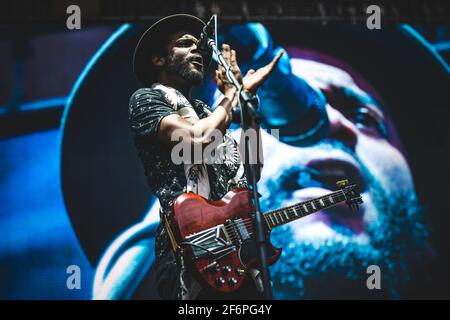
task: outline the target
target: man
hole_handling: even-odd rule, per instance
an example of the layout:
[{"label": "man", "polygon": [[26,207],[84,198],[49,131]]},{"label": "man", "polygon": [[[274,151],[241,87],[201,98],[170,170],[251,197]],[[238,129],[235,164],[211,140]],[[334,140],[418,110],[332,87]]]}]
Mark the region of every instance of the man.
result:
[{"label": "man", "polygon": [[[218,200],[233,187],[246,185],[236,141],[225,133],[231,122],[231,112],[238,102],[238,95],[235,88],[228,80],[223,67],[219,67],[215,74],[215,81],[223,97],[213,111],[204,103],[191,97],[192,86],[200,85],[211,60],[211,53],[201,53],[198,47],[198,38],[205,24],[198,18],[187,15],[173,15],[160,20],[148,29],[141,38],[135,50],[134,67],[137,78],[145,87],[138,90],[131,96],[129,112],[131,128],[148,180],[149,185],[159,200],[161,207],[161,221],[156,240],[156,278],[159,295],[164,299],[173,299],[214,298],[213,294],[198,284],[186,271],[184,262],[171,245],[164,222],[165,216],[171,215],[171,207],[174,199],[183,192],[194,192],[210,200]],[[184,145],[203,148],[213,142],[218,130],[223,140],[219,146],[225,146],[227,150],[225,157],[212,164],[199,163],[185,159],[182,164],[177,164],[172,155],[172,148],[180,142],[180,137]],[[224,44],[222,48],[222,54],[231,67],[233,74],[242,82],[244,89],[253,94],[268,76],[275,66],[281,55],[280,53],[267,65],[255,71],[251,69],[243,79],[236,61],[236,52]],[[254,282],[247,282],[239,292],[227,298],[257,298],[261,295]],[[252,128],[259,132],[257,124],[253,123]]]}]

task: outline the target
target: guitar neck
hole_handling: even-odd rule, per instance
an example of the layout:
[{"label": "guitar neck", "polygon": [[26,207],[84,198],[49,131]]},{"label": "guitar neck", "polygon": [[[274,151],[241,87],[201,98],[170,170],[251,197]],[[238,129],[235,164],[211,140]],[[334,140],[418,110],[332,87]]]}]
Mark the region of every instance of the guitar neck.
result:
[{"label": "guitar neck", "polygon": [[263,215],[267,225],[270,229],[293,221],[309,215],[320,210],[329,208],[334,206],[344,201],[346,201],[346,197],[343,191],[339,190],[323,196],[313,199],[302,202],[283,208],[266,212]]}]

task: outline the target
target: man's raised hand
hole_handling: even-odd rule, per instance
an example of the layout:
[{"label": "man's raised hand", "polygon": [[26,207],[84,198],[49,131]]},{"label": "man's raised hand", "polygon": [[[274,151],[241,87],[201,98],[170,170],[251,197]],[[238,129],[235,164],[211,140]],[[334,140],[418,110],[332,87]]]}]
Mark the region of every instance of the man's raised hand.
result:
[{"label": "man's raised hand", "polygon": [[282,55],[284,54],[284,50],[280,50],[271,62],[265,66],[260,68],[257,70],[250,69],[245,76],[242,81],[244,89],[254,95],[258,89],[273,71]]}]

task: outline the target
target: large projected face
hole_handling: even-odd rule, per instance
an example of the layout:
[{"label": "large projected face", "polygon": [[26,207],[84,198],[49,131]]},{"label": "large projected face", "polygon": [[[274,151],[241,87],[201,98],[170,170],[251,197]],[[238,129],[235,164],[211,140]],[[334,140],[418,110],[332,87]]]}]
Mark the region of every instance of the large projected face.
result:
[{"label": "large projected face", "polygon": [[[270,267],[275,299],[320,298],[395,298],[409,296],[416,278],[422,278],[420,267],[428,258],[427,231],[424,226],[409,167],[387,108],[382,105],[382,93],[375,92],[361,76],[333,57],[309,50],[304,56],[300,54],[292,55],[290,65],[293,74],[304,79],[308,84],[325,95],[327,102],[326,108],[331,127],[327,135],[320,142],[308,147],[298,147],[281,142],[263,131],[264,166],[258,186],[261,194],[261,206],[263,211],[275,209],[301,201],[317,197],[336,190],[336,181],[346,179],[358,185],[364,202],[359,211],[355,214],[344,204],[328,210],[324,210],[273,230],[271,238],[274,245],[283,248],[283,253],[279,261]],[[370,290],[367,285],[374,264],[379,267],[382,288]],[[155,206],[148,217],[157,217],[157,206]],[[295,47],[287,52],[305,52]],[[274,86],[265,86],[259,90],[271,90]],[[239,132],[234,132],[235,138],[239,138]],[[271,101],[263,101],[265,107]],[[273,107],[280,108],[284,107],[279,104]],[[246,61],[250,67],[253,61]]]},{"label": "large projected face", "polygon": [[[292,71],[305,79],[310,85],[324,93],[327,98],[327,111],[331,126],[329,133],[322,141],[309,147],[295,147],[278,141],[266,133],[263,138],[265,163],[259,185],[262,195],[262,209],[269,210],[323,195],[336,189],[335,182],[345,178],[359,185],[364,202],[359,212],[354,213],[344,205],[324,210],[272,231],[272,242],[284,250],[281,260],[271,267],[275,297],[287,299],[302,298],[399,297],[408,289],[413,267],[425,251],[426,233],[421,222],[421,214],[417,202],[410,170],[402,153],[388,114],[365,91],[358,87],[350,74],[339,68],[312,60],[291,59]],[[381,273],[381,290],[369,290],[366,281],[369,276],[367,269],[370,265],[379,265]]]}]

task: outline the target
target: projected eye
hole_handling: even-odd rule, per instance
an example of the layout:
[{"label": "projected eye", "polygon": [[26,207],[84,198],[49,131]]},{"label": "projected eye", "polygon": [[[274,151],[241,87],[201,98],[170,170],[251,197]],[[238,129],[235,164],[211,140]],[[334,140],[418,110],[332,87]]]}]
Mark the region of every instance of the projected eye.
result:
[{"label": "projected eye", "polygon": [[373,112],[365,107],[361,107],[357,109],[346,114],[346,117],[355,124],[358,128],[383,137],[383,138],[387,138],[387,134],[385,126],[384,121]]}]

